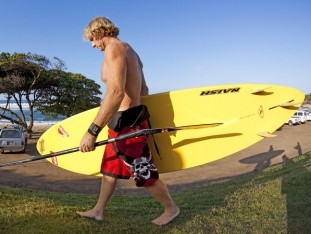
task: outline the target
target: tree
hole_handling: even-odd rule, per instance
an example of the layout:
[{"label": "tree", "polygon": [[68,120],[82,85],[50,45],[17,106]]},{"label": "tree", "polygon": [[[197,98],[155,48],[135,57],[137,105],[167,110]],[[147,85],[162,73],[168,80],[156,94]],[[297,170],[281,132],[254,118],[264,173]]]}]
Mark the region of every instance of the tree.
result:
[{"label": "tree", "polygon": [[[32,132],[32,129],[34,121],[33,117],[34,109],[38,105],[38,101],[48,90],[56,85],[59,74],[65,67],[64,62],[56,57],[55,56],[53,62],[44,56],[28,53],[27,54],[21,53],[16,53],[12,54],[6,53],[0,53],[0,94],[2,94],[6,97],[7,103],[6,107],[0,107],[1,110],[0,117],[9,120],[13,123],[21,125],[28,132]],[[8,108],[8,105],[11,101],[13,98],[19,109],[19,113],[14,112]],[[25,100],[28,105],[29,115],[29,122],[26,121],[25,112],[22,105]]]},{"label": "tree", "polygon": [[47,115],[54,117],[59,114],[64,116],[69,117],[73,115],[87,110],[96,107],[100,105],[101,99],[99,96],[101,94],[100,89],[100,85],[80,74],[62,72],[58,80],[58,84],[44,94],[40,101],[40,106],[39,104],[38,110]]},{"label": "tree", "polygon": [[[58,115],[63,115],[68,117],[81,112],[100,105],[100,85],[80,74],[68,73],[64,72],[65,66],[63,61],[55,57],[52,61],[44,56],[29,53],[25,54],[13,53],[15,54],[4,53],[0,53],[0,94],[4,94],[7,100],[7,107],[0,107],[1,112],[0,117],[9,120],[13,123],[21,125],[31,134],[34,122],[33,114],[35,109],[40,111],[44,114],[54,117]],[[13,99],[18,107],[19,111],[15,112],[10,109],[8,105]],[[22,104],[26,101],[28,105],[29,121],[26,121],[25,111]]]},{"label": "tree", "polygon": [[307,104],[311,104],[311,93],[307,95],[305,95],[305,98],[304,103]]}]

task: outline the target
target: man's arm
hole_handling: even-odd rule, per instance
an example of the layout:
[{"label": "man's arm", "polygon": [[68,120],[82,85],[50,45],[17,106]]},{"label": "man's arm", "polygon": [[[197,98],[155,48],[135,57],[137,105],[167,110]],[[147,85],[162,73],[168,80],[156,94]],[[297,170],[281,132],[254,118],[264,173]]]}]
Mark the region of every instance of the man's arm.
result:
[{"label": "man's arm", "polygon": [[106,92],[98,112],[93,122],[98,126],[103,127],[110,121],[112,117],[118,110],[120,106],[125,95],[126,73],[127,70],[126,65],[126,58],[122,50],[115,45],[112,45],[109,49],[107,48],[105,52],[105,60],[103,70],[105,78]]},{"label": "man's arm", "polygon": [[[105,95],[98,112],[93,122],[96,125],[102,128],[110,121],[112,117],[118,110],[120,106],[125,95],[126,74],[127,70],[126,65],[126,59],[125,55],[120,48],[115,45],[110,46],[112,47],[106,48],[105,55],[105,60],[103,66],[103,70],[102,75],[106,85],[106,91]],[[95,134],[90,134],[90,132],[86,132],[80,143],[80,151],[87,152],[93,150],[96,140]]]}]

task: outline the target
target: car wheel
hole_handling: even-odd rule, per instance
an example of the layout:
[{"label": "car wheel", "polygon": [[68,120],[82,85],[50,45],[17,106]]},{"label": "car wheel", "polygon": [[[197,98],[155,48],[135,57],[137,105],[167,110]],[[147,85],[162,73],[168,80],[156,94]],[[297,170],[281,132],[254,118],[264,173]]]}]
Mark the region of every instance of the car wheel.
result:
[{"label": "car wheel", "polygon": [[293,126],[293,122],[290,120],[289,119],[288,124],[289,126]]}]

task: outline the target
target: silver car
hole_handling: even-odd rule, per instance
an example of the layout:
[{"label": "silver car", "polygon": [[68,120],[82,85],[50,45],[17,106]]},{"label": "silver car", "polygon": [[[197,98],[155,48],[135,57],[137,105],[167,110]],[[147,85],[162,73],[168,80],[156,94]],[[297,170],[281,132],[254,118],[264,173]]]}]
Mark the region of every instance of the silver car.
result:
[{"label": "silver car", "polygon": [[19,151],[24,153],[27,144],[27,140],[25,136],[24,132],[22,128],[18,126],[14,126],[10,127],[5,127],[1,130],[0,131],[0,153],[3,153],[4,151],[15,152]]}]

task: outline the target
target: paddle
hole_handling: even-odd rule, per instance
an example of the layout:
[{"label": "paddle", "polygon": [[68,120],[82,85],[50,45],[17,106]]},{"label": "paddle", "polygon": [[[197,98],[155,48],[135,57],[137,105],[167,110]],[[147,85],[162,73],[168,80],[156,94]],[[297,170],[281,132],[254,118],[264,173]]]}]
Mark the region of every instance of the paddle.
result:
[{"label": "paddle", "polygon": [[[222,123],[212,123],[208,124],[192,125],[176,127],[158,128],[144,129],[129,133],[124,134],[119,136],[115,138],[112,138],[101,141],[95,143],[95,147],[99,146],[104,145],[118,141],[125,140],[131,138],[142,136],[151,135],[160,133],[167,132],[182,130],[192,129],[207,128],[214,127],[224,124]],[[6,163],[0,164],[0,167],[11,166],[25,163],[44,159],[67,154],[79,151],[79,147],[74,147],[76,148],[73,148],[45,155],[26,159],[8,162]]]}]

